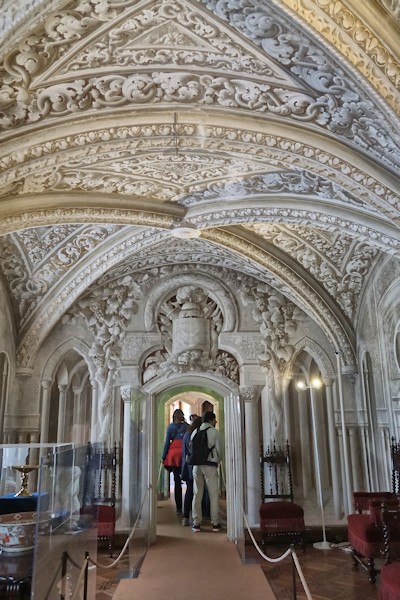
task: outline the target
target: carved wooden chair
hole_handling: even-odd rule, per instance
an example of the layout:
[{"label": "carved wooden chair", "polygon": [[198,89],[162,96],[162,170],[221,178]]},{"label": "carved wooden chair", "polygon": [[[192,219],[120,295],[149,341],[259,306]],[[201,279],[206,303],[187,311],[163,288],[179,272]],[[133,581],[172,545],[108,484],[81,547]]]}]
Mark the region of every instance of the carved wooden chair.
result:
[{"label": "carved wooden chair", "polygon": [[304,551],[304,536],[305,528],[303,508],[294,502],[293,487],[290,458],[290,450],[288,442],[285,448],[276,447],[275,441],[272,448],[268,447],[266,453],[260,455],[262,501],[259,512],[262,541],[264,547],[268,538],[277,540],[286,538],[291,542],[299,543]]},{"label": "carved wooden chair", "polygon": [[115,444],[112,451],[102,450],[100,457],[96,456],[92,451],[90,444],[88,444],[87,468],[86,473],[88,481],[95,479],[96,483],[95,491],[93,496],[88,497],[87,489],[84,490],[84,505],[81,511],[82,515],[89,515],[93,519],[93,523],[97,528],[97,534],[98,540],[103,540],[108,542],[108,553],[111,558],[113,556],[115,533],[116,512],[115,508],[116,500],[116,480],[117,458],[117,448]]},{"label": "carved wooden chair", "polygon": [[348,525],[348,538],[351,546],[352,562],[354,567],[362,566],[368,573],[370,582],[375,583],[376,577],[380,570],[376,567],[376,559],[383,559],[390,556],[391,551],[398,551],[400,547],[400,507],[398,498],[395,494],[388,492],[360,493],[354,493],[354,508],[356,512],[347,517]]}]

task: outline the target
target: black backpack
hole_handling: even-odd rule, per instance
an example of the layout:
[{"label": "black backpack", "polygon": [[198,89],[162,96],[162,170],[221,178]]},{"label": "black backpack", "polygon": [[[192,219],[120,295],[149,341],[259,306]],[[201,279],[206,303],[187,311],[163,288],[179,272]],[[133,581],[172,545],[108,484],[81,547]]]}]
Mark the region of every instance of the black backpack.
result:
[{"label": "black backpack", "polygon": [[207,428],[203,430],[197,429],[192,439],[190,440],[188,453],[186,461],[189,465],[206,465],[208,461],[208,457],[214,447],[209,448],[208,443]]}]

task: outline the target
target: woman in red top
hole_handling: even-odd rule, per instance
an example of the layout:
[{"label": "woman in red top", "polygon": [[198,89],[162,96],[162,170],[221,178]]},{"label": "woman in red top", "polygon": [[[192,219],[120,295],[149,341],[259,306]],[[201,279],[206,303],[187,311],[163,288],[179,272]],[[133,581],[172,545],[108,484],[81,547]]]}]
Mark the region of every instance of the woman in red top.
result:
[{"label": "woman in red top", "polygon": [[184,415],[182,409],[176,409],[173,414],[173,421],[167,427],[162,459],[164,466],[168,471],[173,473],[174,479],[174,492],[177,514],[182,514],[182,493],[181,478],[182,456],[183,436],[190,427],[185,421]]}]

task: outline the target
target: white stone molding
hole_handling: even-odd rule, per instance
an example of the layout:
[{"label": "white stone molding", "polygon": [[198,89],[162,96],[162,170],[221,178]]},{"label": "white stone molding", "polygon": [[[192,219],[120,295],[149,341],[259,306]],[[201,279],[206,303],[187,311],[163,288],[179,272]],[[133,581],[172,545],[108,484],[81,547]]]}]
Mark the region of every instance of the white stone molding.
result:
[{"label": "white stone molding", "polygon": [[[171,390],[178,386],[190,385],[198,387],[213,388],[216,392],[224,397],[225,423],[226,430],[230,436],[225,438],[226,474],[227,508],[227,530],[228,538],[233,541],[241,539],[243,532],[243,500],[241,496],[243,492],[243,461],[241,421],[239,394],[239,387],[230,380],[216,373],[206,372],[208,373],[191,372],[193,373],[176,374],[172,373],[163,375],[152,380],[142,387],[142,392],[154,398],[155,403],[156,396],[164,391]],[[158,476],[154,467],[152,474],[154,480]],[[152,464],[156,465],[155,459]]]},{"label": "white stone molding", "polygon": [[331,236],[331,241],[328,241],[328,235],[309,228],[298,226],[279,226],[266,223],[264,224],[256,224],[250,227],[254,231],[294,258],[317,279],[337,302],[349,318],[353,318],[358,304],[358,300],[366,281],[365,276],[370,270],[378,254],[378,249],[365,242],[358,242],[351,236],[344,234]]},{"label": "white stone molding", "polygon": [[236,356],[239,362],[258,362],[258,357],[261,353],[263,348],[262,338],[259,332],[250,332],[244,333],[240,332],[222,332],[220,335],[220,347],[225,349]]},{"label": "white stone molding", "polygon": [[[354,75],[343,71],[336,56],[329,56],[328,52],[315,42],[305,29],[296,25],[275,5],[254,0],[249,3],[245,0],[232,5],[214,0],[200,0],[209,8],[243,35],[251,38],[254,44],[260,46],[267,56],[272,57],[289,72],[295,75],[308,86],[311,92],[316,94],[316,103],[320,103],[321,112],[315,115],[315,122],[320,121],[329,130],[350,139],[359,136],[367,146],[377,143],[376,147],[372,150],[372,154],[379,153],[383,142],[387,164],[399,164],[398,152],[394,150],[396,134],[392,137],[382,125],[385,121],[385,106],[376,104],[375,96],[365,91]],[[365,116],[374,130],[365,135]],[[384,120],[376,129],[375,124],[380,117]],[[310,103],[307,109],[311,114],[314,105]],[[247,11],[243,10],[245,4]]]},{"label": "white stone molding", "polygon": [[[200,286],[197,277],[195,283],[191,280],[185,283],[179,277],[172,288],[169,280],[169,294],[164,292],[163,296],[155,295],[159,302],[153,304],[155,314],[150,314],[150,318],[156,320],[157,327],[161,335],[162,346],[146,356],[143,366],[143,383],[165,372],[217,371],[239,384],[239,367],[236,359],[227,352],[219,349],[219,335],[223,328],[227,306],[222,310],[222,305],[217,295],[209,291],[208,287]],[[222,285],[218,283],[218,289],[224,289]]]},{"label": "white stone molding", "polygon": [[68,283],[64,280],[53,290],[48,303],[44,304],[38,314],[33,316],[33,321],[25,332],[21,331],[21,341],[17,355],[17,363],[21,366],[27,366],[33,357],[32,353],[36,351],[40,344],[39,338],[44,338],[54,325],[64,314],[73,303],[78,298],[86,291],[90,285],[97,280],[113,266],[119,263],[129,252],[152,243],[157,235],[153,229],[140,232],[137,236],[129,236],[112,248],[105,248],[101,254],[90,258],[89,262],[83,262],[78,271]]},{"label": "white stone molding", "polygon": [[[70,162],[93,171],[96,161],[102,158],[102,167],[118,180],[127,172],[136,171],[138,158],[116,171],[113,166],[119,156],[123,159],[129,148],[135,157],[140,150],[140,169],[149,169],[146,178],[154,173],[154,162],[158,165],[157,178],[163,180],[160,190],[172,180],[176,171],[181,172],[187,162],[192,176],[181,189],[180,197],[203,189],[205,192],[218,181],[230,181],[234,188],[240,185],[242,201],[249,195],[250,184],[232,182],[232,169],[236,171],[236,167],[223,150],[243,156],[242,164],[248,165],[249,175],[264,170],[252,183],[262,182],[259,193],[271,194],[274,186],[274,175],[267,175],[273,165],[283,171],[283,176],[275,175],[276,183],[281,192],[289,193],[297,178],[298,193],[303,191],[303,203],[311,194],[333,208],[338,202],[348,206],[350,199],[360,212],[361,207],[371,207],[371,216],[377,211],[392,219],[400,215],[400,203],[397,183],[394,179],[385,177],[383,171],[359,161],[355,162],[354,157],[343,148],[333,145],[328,152],[319,138],[310,135],[305,143],[295,128],[289,128],[284,138],[273,123],[269,124],[269,134],[242,118],[242,128],[238,128],[237,123],[230,124],[213,115],[208,115],[206,124],[197,123],[195,115],[182,113],[178,127],[180,145],[184,151],[171,159],[156,160],[158,156],[169,149],[174,138],[173,115],[167,120],[147,124],[145,115],[136,117],[137,123],[117,126],[110,130],[104,129],[104,123],[90,122],[91,129],[74,131],[73,125],[64,137],[55,138],[52,132],[44,133],[47,139],[42,143],[28,136],[15,150],[9,143],[9,152],[0,156],[0,182],[3,195],[14,193],[13,189],[23,192],[25,180],[31,178],[46,181],[46,173],[56,170],[59,181],[59,174]],[[193,167],[204,153],[204,139],[206,152],[211,152],[219,167],[214,174],[207,169],[193,171]],[[1,225],[3,232],[22,229],[14,219],[21,218],[16,215]],[[51,211],[41,212],[39,202],[37,215],[31,206],[30,217],[40,224],[40,215],[47,214],[47,225],[51,217]],[[84,211],[70,207],[76,218],[69,223],[85,222]],[[116,184],[102,191],[105,201],[111,192],[122,193]],[[66,206],[54,223],[67,222],[68,211]],[[121,225],[129,215],[129,211],[118,211]],[[156,225],[156,215],[149,212],[148,225]],[[111,209],[109,218],[97,219],[96,223],[113,222]],[[136,211],[136,221],[133,212],[128,222],[139,222],[140,212]],[[31,193],[24,192],[31,198],[40,197],[40,193]],[[24,161],[21,167],[20,150],[23,146]],[[73,186],[69,191],[69,197],[77,193]],[[49,185],[36,190],[45,189],[49,198]],[[112,162],[108,156],[111,151],[114,157]],[[227,195],[232,191],[228,186]]]},{"label": "white stone molding", "polygon": [[[308,314],[312,315],[321,326],[336,346],[341,349],[345,357],[345,364],[354,365],[354,353],[351,342],[353,335],[349,330],[347,324],[341,320],[332,312],[332,308],[326,304],[321,304],[321,299],[314,289],[311,290],[304,279],[298,281],[299,286],[298,291],[295,302],[300,307]],[[251,253],[247,240],[239,238],[224,231],[216,230],[204,232],[204,236],[211,240],[216,241],[238,251],[243,255],[247,255],[251,254],[253,259],[257,258],[258,264],[263,264],[265,259],[265,265],[273,274],[277,274],[280,270],[287,285],[291,281],[290,286],[294,292],[297,285],[297,275],[293,277],[294,273],[288,273],[288,269],[286,265],[282,270],[278,267],[280,261],[275,256],[269,255],[267,260],[266,252],[253,247]]]},{"label": "white stone molding", "polygon": [[158,332],[153,334],[136,332],[134,334],[130,333],[127,333],[123,342],[121,352],[121,360],[123,364],[140,364],[143,353],[157,349],[161,346],[161,336]]},{"label": "white stone molding", "polygon": [[245,403],[252,402],[258,402],[260,399],[261,390],[263,389],[263,386],[253,385],[251,386],[241,386],[240,389],[240,393],[241,397]]},{"label": "white stone molding", "polygon": [[324,382],[327,381],[326,385],[330,385],[328,383],[336,378],[336,374],[333,362],[324,349],[315,341],[308,337],[304,337],[293,344],[293,355],[287,366],[286,371],[287,376],[290,377],[293,371],[294,364],[298,355],[304,350],[311,355],[317,364]]},{"label": "white stone molding", "polygon": [[[230,65],[219,65],[215,78],[216,64],[204,61],[201,73],[179,71],[166,72],[157,68],[157,51],[150,61],[151,72],[144,56],[136,66],[134,75],[126,75],[121,64],[118,71],[107,53],[114,44],[124,41],[131,26],[130,38],[140,30],[142,20],[159,25],[161,21],[173,23],[176,29],[181,20],[189,36],[202,31],[199,21],[215,33],[209,39],[223,40],[223,32],[211,13],[176,0],[167,12],[164,2],[158,2],[147,15],[131,14],[125,24],[124,35],[111,31],[98,40],[97,57],[93,42],[95,32],[103,22],[86,4],[84,14],[77,13],[50,16],[32,37],[42,42],[36,46],[29,37],[4,62],[4,78],[8,83],[3,93],[8,99],[1,121],[3,127],[14,127],[70,114],[78,115],[126,105],[147,105],[154,102],[158,106],[171,103],[222,106],[282,116],[286,119],[298,118],[330,132],[393,167],[400,164],[400,156],[396,139],[377,99],[352,71],[351,64],[344,73],[335,55],[315,43],[308,30],[290,20],[272,4],[268,6],[254,1],[247,9],[245,19],[242,5],[234,8],[203,0],[207,7],[230,25],[230,48],[235,45],[235,30],[251,40],[259,57],[269,63],[272,72],[267,84],[258,82],[256,76],[248,72],[246,77],[236,71],[232,77]],[[73,79],[74,68],[68,67],[63,56],[79,37],[81,42],[87,34],[91,34],[92,48],[87,48],[87,57],[82,51],[74,66],[82,77]],[[179,36],[167,35],[181,55],[192,54],[179,46]],[[107,23],[117,14],[107,6],[102,16]],[[92,69],[89,77],[79,72],[80,62]],[[266,14],[256,27],[250,17],[251,10],[256,17]],[[297,57],[305,47],[307,66]],[[69,21],[74,23],[74,36],[67,34]],[[105,65],[114,67],[107,76],[103,73]],[[195,50],[204,48],[204,34]],[[135,53],[128,50],[125,55],[131,60]],[[46,47],[47,52],[37,52],[36,47]],[[97,66],[102,67],[101,75],[97,75]],[[291,31],[290,44],[285,40]],[[286,72],[286,79],[278,76]],[[213,55],[209,50],[205,58]],[[276,41],[271,43],[272,33]],[[281,67],[277,75],[277,63]],[[305,87],[299,90],[299,82]],[[222,53],[228,55],[224,47]]]},{"label": "white stone molding", "polygon": [[55,348],[49,348],[48,352],[48,356],[45,361],[41,374],[41,380],[53,381],[57,370],[61,362],[67,353],[71,350],[75,350],[84,360],[88,368],[91,379],[93,379],[95,370],[94,364],[89,355],[90,347],[83,341],[78,338],[72,337],[66,340],[65,340]]}]

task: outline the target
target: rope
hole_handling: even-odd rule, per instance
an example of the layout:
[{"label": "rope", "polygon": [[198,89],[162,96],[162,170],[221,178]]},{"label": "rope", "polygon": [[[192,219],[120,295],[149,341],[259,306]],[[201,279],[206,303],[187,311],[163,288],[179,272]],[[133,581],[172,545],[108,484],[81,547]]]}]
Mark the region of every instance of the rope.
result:
[{"label": "rope", "polygon": [[[254,546],[263,559],[271,563],[276,563],[280,562],[286,558],[291,554],[298,574],[307,598],[307,600],[313,600],[307,584],[304,577],[297,555],[294,549],[290,548],[283,553],[280,557],[274,558],[269,557],[263,553],[261,549],[258,545],[253,535],[245,513],[243,509],[243,514],[246,527]],[[226,490],[226,487],[224,473],[221,460],[220,465],[219,465],[224,486]]]},{"label": "rope", "polygon": [[145,494],[139,511],[133,527],[120,553],[117,557],[111,564],[107,565],[103,565],[94,560],[95,559],[90,558],[90,562],[97,567],[104,569],[110,569],[115,567],[118,563],[124,554],[127,547],[134,534],[137,524],[141,515],[145,500],[146,500],[150,487],[148,487]]},{"label": "rope", "polygon": [[299,563],[297,555],[294,549],[290,548],[283,553],[280,557],[274,558],[269,557],[263,553],[261,549],[258,545],[252,533],[246,516],[244,512],[243,513],[244,519],[248,532],[255,547],[257,551],[262,557],[262,558],[271,563],[276,563],[280,562],[286,558],[291,554],[298,574],[307,598],[307,600],[313,600],[307,584],[304,577],[301,567]]}]

